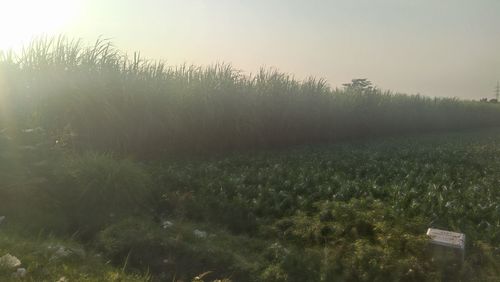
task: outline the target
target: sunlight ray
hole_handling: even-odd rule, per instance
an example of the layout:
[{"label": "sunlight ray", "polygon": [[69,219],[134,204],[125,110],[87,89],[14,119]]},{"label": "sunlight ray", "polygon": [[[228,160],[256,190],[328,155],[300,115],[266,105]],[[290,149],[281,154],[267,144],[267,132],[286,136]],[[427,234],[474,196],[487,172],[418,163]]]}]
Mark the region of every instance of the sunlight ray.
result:
[{"label": "sunlight ray", "polygon": [[2,7],[0,11],[0,50],[11,49],[18,49],[33,38],[42,35],[51,35],[63,32],[66,26],[76,19],[81,10],[80,7],[81,1],[51,0],[42,1],[34,0],[6,0],[0,2]]}]

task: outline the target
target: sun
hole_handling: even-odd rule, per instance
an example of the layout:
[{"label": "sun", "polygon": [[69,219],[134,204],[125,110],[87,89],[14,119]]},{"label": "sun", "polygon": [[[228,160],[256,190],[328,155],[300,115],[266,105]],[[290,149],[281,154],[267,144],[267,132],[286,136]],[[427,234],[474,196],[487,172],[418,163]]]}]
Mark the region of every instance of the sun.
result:
[{"label": "sun", "polygon": [[0,50],[12,49],[16,50],[28,42],[35,37],[43,35],[51,36],[63,33],[66,27],[75,20],[80,11],[79,6],[81,0],[11,0],[0,0]]}]

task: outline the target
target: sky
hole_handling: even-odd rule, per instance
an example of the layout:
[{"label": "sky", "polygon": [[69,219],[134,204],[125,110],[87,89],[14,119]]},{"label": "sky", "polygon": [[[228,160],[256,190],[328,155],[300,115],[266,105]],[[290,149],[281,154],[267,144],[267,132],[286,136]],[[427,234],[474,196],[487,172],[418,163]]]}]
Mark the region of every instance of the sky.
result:
[{"label": "sky", "polygon": [[323,0],[87,0],[0,0],[0,48],[18,48],[35,36],[64,34],[71,38],[81,38],[90,44],[99,37],[110,38],[119,49],[129,53],[139,51],[147,58],[165,60],[169,65],[186,64],[206,65],[219,62],[226,62],[247,73],[255,73],[260,67],[275,68],[301,79],[311,76],[326,79],[334,89],[354,78],[367,78],[380,88],[404,93],[477,99],[484,97],[493,98],[495,85],[500,78],[500,0]]}]

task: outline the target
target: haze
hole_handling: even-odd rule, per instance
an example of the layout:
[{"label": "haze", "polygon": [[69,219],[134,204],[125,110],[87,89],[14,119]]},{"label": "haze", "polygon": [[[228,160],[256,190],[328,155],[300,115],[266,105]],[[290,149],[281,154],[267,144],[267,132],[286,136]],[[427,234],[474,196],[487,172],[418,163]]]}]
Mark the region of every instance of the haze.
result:
[{"label": "haze", "polygon": [[[429,96],[447,96],[474,99],[485,97],[492,98],[494,87],[500,78],[500,0],[469,1],[465,0],[419,1],[374,0],[354,1],[295,1],[275,0],[245,1],[223,0],[212,1],[190,0],[155,0],[143,1],[107,0],[73,1],[71,6],[54,0],[46,2],[46,17],[35,18],[40,7],[29,5],[13,5],[8,27],[3,22],[0,31],[3,36],[22,24],[23,32],[10,32],[10,37],[5,37],[0,47],[15,47],[40,34],[50,35],[63,33],[70,37],[82,38],[89,43],[101,35],[112,40],[119,49],[129,52],[138,51],[145,57],[166,60],[168,64],[192,63],[205,65],[217,62],[227,62],[248,73],[257,71],[261,66],[277,68],[282,71],[295,74],[298,79],[312,76],[326,78],[334,88],[354,78],[368,78],[381,88],[412,94],[418,93]],[[5,0],[3,6],[18,2]],[[48,9],[54,12],[47,16]]]}]

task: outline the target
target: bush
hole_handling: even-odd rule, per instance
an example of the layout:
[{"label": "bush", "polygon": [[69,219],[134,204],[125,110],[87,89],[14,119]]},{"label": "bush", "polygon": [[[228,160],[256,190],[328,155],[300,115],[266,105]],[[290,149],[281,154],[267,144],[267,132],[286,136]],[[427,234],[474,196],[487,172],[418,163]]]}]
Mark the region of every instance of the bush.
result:
[{"label": "bush", "polygon": [[27,220],[33,225],[38,222],[44,216],[40,214],[40,189],[47,184],[48,180],[47,176],[52,172],[53,164],[59,161],[62,151],[54,146],[54,143],[50,141],[45,131],[39,128],[28,128],[21,130],[12,130],[0,128],[0,215],[6,216],[13,221],[17,221],[20,219]]},{"label": "bush", "polygon": [[321,274],[322,252],[310,249],[300,250],[286,248],[277,243],[270,246],[266,251],[266,256],[270,263],[262,272],[260,276],[261,281],[272,282],[304,282],[325,281],[321,279]]},{"label": "bush", "polygon": [[121,266],[126,264],[128,269],[147,270],[162,276],[162,281],[171,281],[175,279],[189,279],[203,272],[210,271],[210,277],[230,277],[238,281],[252,281],[254,266],[246,260],[235,246],[227,247],[236,238],[223,236],[223,234],[200,238],[193,235],[193,227],[188,223],[177,223],[165,230],[161,229],[158,224],[144,218],[135,217],[126,219],[110,226],[100,232],[97,238],[98,248],[114,263]]},{"label": "bush", "polygon": [[76,155],[69,156],[60,163],[54,174],[54,178],[50,186],[41,193],[47,203],[46,207],[52,212],[56,212],[61,216],[65,217],[69,226],[70,232],[79,232],[83,239],[87,239],[93,236],[107,225],[123,218],[135,215],[146,214],[150,212],[152,200],[150,175],[139,165],[129,160],[119,160],[105,154],[86,153],[80,156]]},{"label": "bush", "polygon": [[133,267],[144,268],[156,268],[163,263],[164,250],[161,246],[162,238],[158,225],[145,218],[129,218],[108,227],[98,234],[98,248],[102,250],[106,256],[116,264],[126,264]]}]

